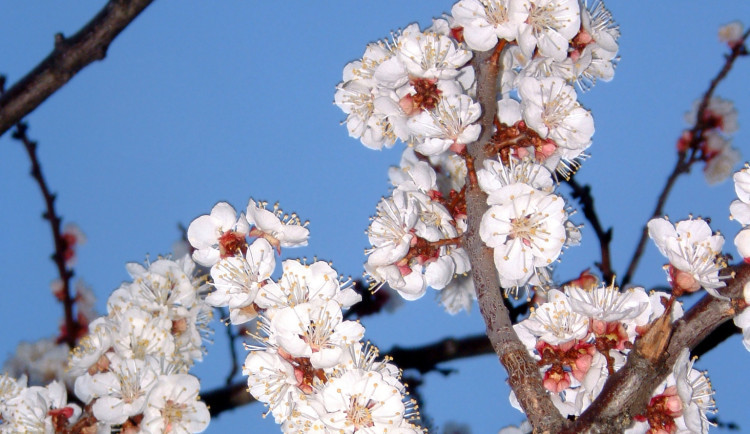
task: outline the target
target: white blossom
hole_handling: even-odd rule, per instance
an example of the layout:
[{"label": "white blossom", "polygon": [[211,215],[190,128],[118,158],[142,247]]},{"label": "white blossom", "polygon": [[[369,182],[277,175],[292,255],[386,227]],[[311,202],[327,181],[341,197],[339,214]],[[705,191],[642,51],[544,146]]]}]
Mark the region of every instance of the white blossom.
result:
[{"label": "white blossom", "polygon": [[213,208],[209,215],[203,215],[192,221],[187,231],[187,239],[196,250],[193,254],[193,259],[200,264],[209,267],[216,263],[220,258],[233,255],[238,243],[243,241],[249,230],[249,224],[242,215],[237,217],[235,209],[229,204],[225,202],[219,202]]},{"label": "white blossom", "polygon": [[494,261],[504,288],[511,282],[517,284],[509,286],[521,286],[532,277],[536,268],[548,266],[557,259],[566,240],[565,222],[567,218],[562,197],[536,189],[526,184],[515,183],[495,191],[488,197],[488,202],[491,206],[485,213],[480,224],[480,236],[487,246],[494,249]]},{"label": "white blossom", "polygon": [[156,383],[149,395],[141,424],[141,428],[149,432],[166,432],[178,434],[203,432],[209,424],[210,416],[206,404],[198,400],[200,385],[198,379],[189,374],[177,374],[173,375],[162,375],[157,378]]},{"label": "white blossom", "polygon": [[569,41],[577,34],[580,28],[580,12],[578,0],[523,0],[519,1],[528,13],[528,17],[520,25],[518,31],[518,44],[526,56],[531,57],[536,48],[539,54],[546,57],[551,57],[557,61],[561,61],[565,59],[569,45]]},{"label": "white blossom", "polygon": [[528,319],[522,321],[514,326],[527,348],[531,350],[535,347],[537,339],[542,340],[552,345],[556,345],[568,342],[575,339],[584,339],[588,334],[589,321],[587,317],[578,313],[572,309],[568,296],[562,292],[553,289],[547,292],[548,301],[533,310]]},{"label": "white blossom", "polygon": [[670,280],[683,289],[692,292],[702,287],[712,295],[719,298],[724,298],[718,294],[717,289],[725,286],[719,276],[719,271],[725,265],[719,257],[724,241],[723,236],[713,234],[707,223],[701,219],[690,219],[681,221],[674,225],[663,217],[650,220],[648,226],[649,235],[654,241],[660,252],[667,257],[672,267],[684,273]]},{"label": "white blossom", "polygon": [[521,104],[524,121],[543,138],[549,138],[558,146],[565,149],[565,152],[561,151],[563,158],[570,160],[577,157],[583,150],[589,146],[594,132],[594,123],[591,114],[577,103],[577,96],[573,87],[566,84],[563,79],[552,77],[543,79],[525,78],[521,80],[518,91],[522,99]]},{"label": "white blossom", "polygon": [[309,230],[305,227],[308,223],[302,223],[296,214],[284,214],[276,203],[271,210],[266,209],[268,203],[262,202],[256,202],[250,198],[247,208],[246,213],[247,222],[254,227],[249,232],[249,236],[263,237],[280,252],[280,247],[289,247],[306,246],[309,235]]},{"label": "white blossom", "polygon": [[463,27],[463,36],[470,48],[480,51],[486,51],[492,49],[497,43],[499,39],[514,41],[517,36],[519,27],[528,17],[528,11],[524,8],[525,2],[510,0],[461,0],[454,5],[451,12],[457,24]]}]

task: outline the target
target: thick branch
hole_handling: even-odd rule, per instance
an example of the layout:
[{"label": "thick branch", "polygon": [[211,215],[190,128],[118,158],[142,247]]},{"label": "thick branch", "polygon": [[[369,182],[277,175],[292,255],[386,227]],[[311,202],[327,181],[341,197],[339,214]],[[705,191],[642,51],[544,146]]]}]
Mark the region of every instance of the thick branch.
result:
[{"label": "thick branch", "polygon": [[[641,351],[632,350],[625,365],[621,369],[608,379],[600,395],[575,423],[569,432],[580,433],[584,432],[597,433],[619,432],[631,424],[635,415],[642,414],[645,410],[655,386],[659,384],[669,375],[678,356],[683,348],[693,349],[715,330],[738,313],[731,302],[706,295],[679,320],[672,325],[672,335],[663,357],[657,360],[644,356]],[[750,265],[743,264],[733,267],[735,275],[720,293],[733,299],[742,298],[742,289],[750,279]]]},{"label": "thick branch", "polygon": [[56,34],[54,48],[50,54],[28,74],[10,88],[0,99],[0,136],[34,110],[46,99],[66,83],[77,73],[91,63],[104,58],[109,45],[120,32],[133,21],[136,16],[154,0],[111,0],[95,17],[71,38],[66,38],[61,34]]},{"label": "thick branch", "polygon": [[465,245],[472,264],[472,274],[480,310],[486,325],[488,337],[500,361],[508,372],[510,385],[533,426],[537,432],[557,432],[564,426],[565,421],[554,406],[542,384],[542,380],[537,365],[515,333],[500,287],[491,249],[485,246],[479,234],[479,224],[484,213],[488,208],[486,200],[488,196],[478,187],[474,167],[482,167],[483,162],[487,157],[485,147],[493,135],[493,125],[496,113],[497,83],[499,64],[499,50],[476,53],[473,62],[476,73],[478,86],[477,91],[482,110],[482,134],[478,140],[467,147],[467,186],[466,196],[468,228],[465,234],[467,241]]},{"label": "thick branch", "polygon": [[[696,155],[698,149],[704,138],[704,134],[708,126],[704,123],[704,113],[717,86],[728,74],[737,58],[742,55],[747,55],[747,50],[744,44],[745,40],[750,36],[750,29],[743,35],[742,42],[733,47],[731,53],[726,56],[724,65],[718,73],[711,81],[709,87],[703,96],[696,115],[696,124],[690,131],[691,139],[686,150],[679,151],[677,161],[659,197],[655,208],[649,220],[662,216],[666,201],[678,177],[684,173],[688,173],[693,163],[700,160]],[[648,227],[644,225],[641,232],[641,236],[620,286],[623,287],[631,281],[645,248],[648,237]]]}]

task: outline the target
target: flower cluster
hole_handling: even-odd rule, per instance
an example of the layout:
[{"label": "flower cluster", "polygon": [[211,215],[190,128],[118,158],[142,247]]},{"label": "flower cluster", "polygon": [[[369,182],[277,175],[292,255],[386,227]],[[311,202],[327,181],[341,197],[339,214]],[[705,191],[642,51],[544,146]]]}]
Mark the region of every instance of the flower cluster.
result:
[{"label": "flower cluster", "polygon": [[[735,189],[738,199],[733,201],[730,205],[730,218],[743,225],[743,227],[736,235],[734,241],[735,247],[745,263],[750,263],[750,166],[747,162],[743,169],[735,173],[733,177]],[[750,352],[750,309],[745,309],[733,319],[736,326],[742,329],[743,337],[743,343],[746,349]],[[746,305],[750,305],[750,284],[746,284],[743,289],[743,300]]]},{"label": "flower cluster", "polygon": [[[473,297],[473,286],[462,284],[457,277],[468,272],[470,268],[467,254],[461,246],[461,234],[465,228],[465,210],[461,205],[463,190],[456,191],[449,185],[441,191],[438,185],[438,170],[448,163],[437,160],[423,161],[417,158],[415,152],[407,150],[402,157],[401,166],[390,171],[394,190],[391,197],[382,199],[377,208],[377,214],[372,220],[367,232],[372,248],[367,251],[368,257],[365,269],[376,284],[386,283],[407,300],[414,300],[424,296],[427,286],[440,290],[447,288],[456,295],[445,299],[446,306],[450,312],[467,308]],[[448,184],[457,184],[448,180]]]},{"label": "flower cluster", "polygon": [[[669,315],[672,323],[682,316],[682,305],[664,293],[654,292],[649,295],[641,288],[632,288],[621,293],[617,287],[603,285],[590,289],[570,285],[562,290],[550,290],[547,294],[547,301],[537,307],[527,319],[514,326],[520,338],[540,366],[544,385],[558,410],[565,416],[578,416],[596,399],[608,377],[621,369],[637,338],[644,333],[655,320],[663,315]],[[708,432],[707,412],[714,411],[710,384],[703,374],[693,369],[685,348],[668,379],[654,390],[652,399],[645,413],[636,417],[638,422],[626,432],[633,433],[660,432],[676,432],[675,428],[687,429],[691,432]],[[510,401],[520,409],[513,394]]]},{"label": "flower cluster", "polygon": [[[569,82],[576,82],[583,88],[589,88],[597,79],[608,81],[613,77],[618,48],[619,28],[614,22],[610,13],[600,1],[556,0],[461,0],[452,7],[454,25],[461,37],[471,49],[479,51],[491,50],[500,41],[514,43],[513,47],[507,52],[504,66],[519,76],[534,76],[539,77],[558,76]],[[504,79],[504,83],[510,83],[511,79]]]},{"label": "flower cluster", "polygon": [[118,425],[122,431],[162,432],[167,428],[184,432],[201,432],[207,427],[210,418],[206,405],[198,400],[199,381],[187,372],[194,362],[201,360],[204,352],[203,340],[210,332],[208,325],[212,313],[203,300],[204,284],[195,274],[195,265],[187,256],[178,260],[161,258],[145,266],[135,263],[128,264],[127,269],[133,280],[124,283],[110,295],[107,305],[108,315],[97,318],[88,325],[89,334],[83,337],[71,353],[66,375],[72,382],[77,398],[86,405],[84,412],[75,404],[67,404],[65,384],[55,381],[45,387],[37,386],[25,387],[26,380],[4,380],[8,387],[3,389],[3,422],[0,428],[9,432],[58,432],[66,428],[70,432],[107,432]]},{"label": "flower cluster", "polygon": [[496,160],[485,160],[485,167],[477,172],[479,184],[488,194],[487,202],[490,206],[483,216],[479,229],[481,238],[487,246],[494,249],[494,262],[499,274],[501,287],[515,291],[528,285],[545,288],[550,286],[549,267],[559,256],[564,246],[576,244],[579,236],[577,227],[569,222],[564,199],[553,192],[554,185],[549,171],[544,167],[529,160],[516,164],[511,160],[509,167]]},{"label": "flower cluster", "polygon": [[431,28],[421,32],[417,24],[413,24],[394,36],[392,41],[382,41],[368,45],[362,59],[348,64],[344,69],[343,80],[337,87],[335,102],[347,115],[346,123],[350,136],[359,138],[365,146],[375,149],[392,146],[396,139],[412,144],[422,155],[438,155],[449,149],[458,150],[478,138],[480,127],[474,124],[481,112],[479,105],[469,96],[474,81],[473,70],[468,64],[473,55],[450,36],[450,29],[446,20],[437,20]]},{"label": "flower cluster", "polygon": [[469,308],[476,295],[469,275],[470,266],[462,243],[467,226],[465,194],[468,171],[466,147],[478,140],[481,130],[473,52],[494,50],[500,70],[497,112],[485,151],[492,157],[475,173],[491,207],[482,220],[480,231],[483,240],[493,251],[501,285],[513,292],[531,285],[550,287],[550,267],[556,262],[564,246],[578,243],[580,235],[561,196],[554,193],[557,173],[567,176],[590,145],[595,126],[591,114],[579,104],[574,84],[586,90],[598,80],[610,80],[613,75],[620,33],[608,10],[599,1],[555,0],[461,0],[452,7],[452,15],[433,20],[432,26],[423,32],[414,23],[388,40],[369,44],[362,59],[346,65],[334,102],[347,114],[346,123],[351,136],[359,138],[365,146],[376,149],[392,146],[397,138],[409,146],[402,155],[400,167],[391,170],[392,196],[381,200],[367,233],[371,244],[365,268],[376,286],[386,283],[410,301],[421,297],[429,286],[441,291],[441,301],[450,313]]},{"label": "flower cluster", "polygon": [[3,374],[0,378],[0,433],[34,432],[45,433],[53,433],[60,427],[64,427],[78,420],[81,414],[81,409],[77,404],[67,404],[67,393],[65,385],[57,381],[53,381],[45,387],[39,386],[33,386],[27,387],[25,377],[16,380]]},{"label": "flower cluster", "polygon": [[[209,305],[229,308],[231,324],[244,324],[255,319],[258,329],[243,368],[243,373],[248,376],[249,393],[266,405],[284,432],[340,432],[397,430],[404,433],[422,432],[412,421],[417,415],[414,403],[406,398],[405,387],[400,380],[400,370],[386,361],[376,362],[377,350],[362,342],[364,328],[358,321],[344,320],[344,311],[362,298],[327,262],[317,261],[309,264],[296,260],[284,260],[282,276],[275,281],[272,277],[279,248],[306,244],[308,232],[295,216],[285,219],[280,211],[269,212],[251,200],[246,215],[237,216],[231,205],[222,202],[216,205],[210,214],[196,218],[188,229],[188,238],[195,249],[194,257],[209,268],[214,291],[205,298]],[[248,244],[248,236],[255,239]]]},{"label": "flower cluster", "polygon": [[[705,162],[704,171],[705,178],[709,184],[716,184],[725,180],[729,175],[741,157],[739,150],[731,146],[731,135],[738,130],[737,120],[738,114],[732,102],[718,97],[712,97],[707,103],[698,120],[699,112],[703,103],[702,99],[694,102],[691,110],[685,114],[685,121],[690,125],[689,129],[684,130],[677,144],[678,151],[685,152],[691,146],[700,151],[699,158]],[[700,127],[696,138],[696,126]]]},{"label": "flower cluster", "polygon": [[89,333],[72,353],[69,368],[72,375],[76,375],[75,392],[79,399],[92,408],[92,413],[100,425],[139,426],[144,432],[160,432],[167,426],[187,432],[199,432],[205,429],[210,419],[206,405],[198,400],[199,384],[197,378],[186,373],[190,367],[204,355],[203,340],[210,333],[209,322],[212,317],[210,308],[203,299],[205,292],[203,281],[196,276],[196,266],[189,257],[176,260],[161,258],[144,266],[137,263],[129,263],[127,269],[133,280],[124,283],[112,293],[107,302],[108,315],[90,323]]},{"label": "flower cluster", "polygon": [[747,262],[750,257],[750,165],[746,164],[745,168],[735,173],[733,177],[735,189],[738,199],[733,201],[730,205],[730,218],[743,225],[743,227],[736,236],[734,242],[737,250],[743,259]]},{"label": "flower cluster", "polygon": [[711,384],[704,372],[693,369],[693,360],[689,360],[689,350],[685,347],[680,353],[671,373],[654,391],[644,414],[636,415],[636,422],[631,428],[624,430],[625,434],[672,433],[706,433],[712,424],[708,419],[706,413],[716,413]]}]

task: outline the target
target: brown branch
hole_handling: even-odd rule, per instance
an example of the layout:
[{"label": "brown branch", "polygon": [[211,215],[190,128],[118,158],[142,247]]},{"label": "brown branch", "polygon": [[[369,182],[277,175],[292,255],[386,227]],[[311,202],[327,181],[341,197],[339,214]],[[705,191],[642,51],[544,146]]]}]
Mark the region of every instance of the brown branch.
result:
[{"label": "brown branch", "polygon": [[44,200],[46,209],[42,216],[50,223],[55,250],[51,257],[56,266],[62,284],[61,295],[64,308],[65,328],[61,337],[72,349],[75,345],[81,325],[75,319],[73,313],[74,300],[70,290],[70,281],[74,273],[66,265],[65,252],[69,247],[67,241],[62,237],[61,218],[57,213],[55,207],[56,195],[50,191],[43,174],[36,151],[38,143],[30,140],[26,133],[28,128],[26,123],[18,123],[12,137],[22,143],[28,155],[32,166],[30,174],[38,184]]},{"label": "brown branch", "polygon": [[595,209],[593,196],[591,194],[591,189],[589,185],[580,186],[573,176],[572,176],[564,181],[573,189],[572,197],[578,200],[582,207],[582,211],[585,217],[591,224],[599,241],[601,254],[601,262],[596,264],[602,274],[603,281],[607,282],[611,282],[614,276],[614,272],[611,267],[610,250],[610,243],[612,239],[612,228],[610,227],[605,231],[602,227]]},{"label": "brown branch", "polygon": [[712,331],[707,337],[692,349],[691,354],[694,356],[700,357],[709,352],[729,338],[733,336],[741,333],[741,330],[732,322],[727,321],[722,324]]},{"label": "brown branch", "polygon": [[[747,55],[747,50],[744,44],[750,34],[750,29],[742,36],[742,42],[735,45],[732,50],[725,58],[725,63],[717,75],[712,79],[708,88],[703,96],[696,115],[696,124],[690,131],[690,139],[687,149],[679,151],[677,161],[660,194],[655,208],[649,220],[662,216],[666,201],[677,179],[681,175],[689,172],[692,164],[701,160],[695,156],[704,137],[705,131],[711,127],[704,122],[704,113],[717,86],[728,74],[737,58],[742,55]],[[648,237],[648,227],[644,225],[641,232],[641,236],[620,286],[623,287],[631,281],[645,248]]]},{"label": "brown branch", "polygon": [[61,34],[56,34],[53,51],[28,74],[10,88],[0,99],[0,136],[34,110],[47,98],[69,81],[75,74],[94,61],[103,59],[110,44],[119,33],[137,17],[153,0],[110,0],[101,11],[72,37],[66,38]]},{"label": "brown branch", "polygon": [[[618,432],[631,425],[635,415],[642,414],[646,408],[654,388],[669,375],[675,362],[683,348],[694,349],[723,324],[739,313],[731,302],[706,295],[681,318],[671,326],[671,336],[662,357],[655,360],[639,349],[640,344],[629,355],[626,364],[616,373],[607,380],[601,393],[596,399],[567,432],[574,433],[589,432],[593,433]],[[733,278],[727,281],[727,286],[719,292],[723,295],[734,299],[741,298],[743,287],[750,279],[750,264],[741,264],[726,271],[735,273]]]},{"label": "brown branch", "polygon": [[[508,372],[508,381],[520,404],[537,432],[558,432],[566,423],[552,402],[542,384],[542,380],[537,365],[515,333],[499,283],[491,249],[485,246],[479,234],[479,224],[487,208],[487,195],[472,181],[473,171],[468,170],[466,197],[468,226],[465,246],[472,265],[472,274],[480,310],[486,326],[487,335],[500,361]],[[491,141],[497,108],[497,82],[499,67],[499,57],[496,51],[476,53],[472,63],[476,72],[477,82],[477,94],[482,110],[482,132],[478,140],[467,147],[468,156],[467,161],[473,161],[473,167],[482,167],[484,160],[489,157],[486,146]]]}]

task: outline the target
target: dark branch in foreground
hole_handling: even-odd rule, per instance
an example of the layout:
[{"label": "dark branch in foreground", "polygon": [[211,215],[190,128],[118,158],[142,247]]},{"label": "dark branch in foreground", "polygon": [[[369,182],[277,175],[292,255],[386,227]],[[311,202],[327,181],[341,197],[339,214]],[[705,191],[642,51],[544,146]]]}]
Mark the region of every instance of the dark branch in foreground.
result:
[{"label": "dark branch in foreground", "polygon": [[727,321],[722,324],[710,333],[704,340],[694,347],[691,353],[694,356],[700,357],[709,352],[715,348],[726,340],[735,335],[741,334],[741,330],[733,322]]},{"label": "dark branch in foreground", "polygon": [[70,38],[66,38],[61,34],[56,34],[54,48],[50,54],[28,74],[10,88],[0,99],[0,136],[39,106],[47,98],[69,81],[75,74],[94,61],[103,59],[110,44],[121,31],[134,20],[136,16],[154,0],[110,0],[102,10],[86,25]]},{"label": "dark branch in foreground", "polygon": [[[704,133],[710,126],[704,122],[704,113],[717,86],[728,74],[737,58],[748,53],[744,43],[750,35],[750,29],[743,36],[741,42],[734,46],[731,52],[725,58],[725,63],[717,75],[713,78],[700,103],[696,117],[696,125],[690,130],[691,138],[686,150],[679,151],[677,161],[659,197],[655,208],[649,220],[662,216],[666,201],[677,179],[681,175],[689,172],[692,165],[701,159],[696,156],[700,144],[704,139]],[[631,281],[645,248],[648,237],[648,227],[644,225],[641,232],[641,236],[620,286],[623,287]]]},{"label": "dark branch in foreground", "polygon": [[599,221],[598,216],[594,207],[594,200],[591,194],[591,189],[589,185],[580,186],[573,176],[565,181],[572,188],[572,197],[578,200],[582,207],[582,211],[585,217],[590,223],[595,232],[600,245],[601,257],[601,262],[596,264],[602,273],[602,278],[604,282],[611,282],[614,276],[614,272],[611,267],[610,250],[610,243],[612,239],[612,228],[610,227],[605,231]]}]

